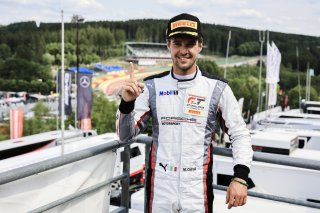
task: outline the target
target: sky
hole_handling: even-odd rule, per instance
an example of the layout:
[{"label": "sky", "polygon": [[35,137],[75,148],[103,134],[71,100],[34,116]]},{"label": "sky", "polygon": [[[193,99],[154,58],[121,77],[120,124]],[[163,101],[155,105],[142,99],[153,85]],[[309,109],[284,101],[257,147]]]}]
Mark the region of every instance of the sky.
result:
[{"label": "sky", "polygon": [[0,25],[6,25],[12,23],[24,21],[49,22],[61,22],[61,10],[63,9],[65,22],[70,22],[73,14],[81,15],[87,21],[112,21],[149,18],[158,19],[169,19],[174,16],[184,12],[198,16],[202,23],[216,24],[243,28],[247,29],[266,30],[277,32],[315,36],[320,37],[320,0],[0,0]]}]

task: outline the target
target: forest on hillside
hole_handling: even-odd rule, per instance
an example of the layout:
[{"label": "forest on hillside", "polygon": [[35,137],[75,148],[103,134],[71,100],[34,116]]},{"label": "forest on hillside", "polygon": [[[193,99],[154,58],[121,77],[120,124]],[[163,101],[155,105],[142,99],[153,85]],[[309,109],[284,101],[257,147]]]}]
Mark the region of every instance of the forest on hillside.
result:
[{"label": "forest on hillside", "polygon": [[[61,62],[61,23],[41,23],[39,27],[33,22],[23,22],[0,27],[0,91],[23,91],[47,94],[55,90],[54,76],[52,76],[52,69],[58,69]],[[162,43],[166,42],[165,31],[167,20],[157,20],[146,19],[142,20],[116,21],[107,21],[79,23],[79,37],[80,59],[81,66],[124,55],[124,43],[129,41]],[[269,39],[277,45],[282,55],[282,62],[280,74],[279,91],[283,91],[278,97],[278,105],[283,105],[283,99],[285,95],[289,95],[289,105],[293,108],[299,107],[299,96],[304,99],[307,66],[314,69],[316,76],[312,78],[311,99],[319,101],[320,83],[320,37],[316,37],[270,32]],[[225,57],[229,30],[232,32],[229,55],[255,56],[260,54],[259,31],[211,24],[203,24],[204,43],[206,46],[204,54]],[[245,101],[244,106],[245,118],[255,112],[258,99],[258,92],[259,66],[243,66],[241,67],[228,68],[228,81],[237,99],[244,97]],[[93,128],[97,129],[99,133],[114,131],[114,118],[117,107],[115,102],[110,102],[100,93],[94,95],[92,121]],[[55,129],[55,119],[43,120],[42,117],[49,111],[39,104],[34,110],[38,112],[34,118],[25,121],[24,132],[27,135]],[[76,43],[77,25],[73,23],[65,23],[65,67],[76,66]],[[219,76],[223,76],[224,69],[220,68],[212,61],[199,61],[200,70],[205,70]],[[0,140],[8,138],[8,134],[2,135],[0,130]],[[72,114],[66,123],[72,125]],[[265,76],[265,67],[263,67],[261,76]],[[263,54],[266,55],[266,42],[264,48]],[[299,52],[299,57],[295,56],[297,48]],[[266,88],[263,80],[261,88]],[[105,119],[106,114],[111,119]],[[301,86],[297,85],[300,79]]]},{"label": "forest on hillside", "polygon": [[[59,66],[61,62],[61,23],[41,23],[39,27],[33,22],[22,22],[0,27],[0,90],[13,90],[11,91],[23,90],[29,92],[40,92],[47,94],[54,89],[54,84],[51,70],[53,65]],[[141,19],[143,20],[113,21],[105,21],[78,23],[79,34],[80,64],[86,65],[113,57],[122,56],[124,55],[123,43],[130,41],[158,42],[162,43],[165,42],[165,32],[167,20]],[[274,41],[282,54],[282,66],[293,71],[297,71],[299,66],[300,73],[305,73],[308,65],[315,70],[315,75],[319,75],[320,71],[320,37],[318,37],[270,32],[269,40]],[[235,55],[248,56],[259,55],[260,51],[259,34],[258,30],[253,30],[210,24],[203,24],[204,42],[207,48],[205,54],[225,55],[229,30],[233,31],[232,32],[229,55]],[[76,66],[76,45],[77,23],[65,23],[65,67]],[[299,51],[299,58],[297,58],[296,53],[297,48]],[[266,53],[266,45],[264,45],[264,56]]]}]

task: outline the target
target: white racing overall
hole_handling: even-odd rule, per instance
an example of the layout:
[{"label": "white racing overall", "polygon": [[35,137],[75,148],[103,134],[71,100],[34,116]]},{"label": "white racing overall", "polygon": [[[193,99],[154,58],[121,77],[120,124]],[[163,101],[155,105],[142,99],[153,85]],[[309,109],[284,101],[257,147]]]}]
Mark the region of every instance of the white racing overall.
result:
[{"label": "white racing overall", "polygon": [[160,213],[177,212],[189,213],[202,212],[212,212],[213,197],[212,174],[212,143],[217,123],[217,116],[219,112],[232,142],[232,147],[234,162],[236,166],[247,168],[248,172],[252,159],[252,152],[250,135],[242,118],[237,101],[227,83],[209,76],[198,69],[193,80],[178,80],[173,77],[172,70],[146,79],[144,92],[133,102],[122,102],[117,113],[117,132],[121,141],[125,141],[135,136],[145,129],[149,118],[152,117],[153,142],[150,154],[149,168],[147,176],[147,204],[148,212]]}]

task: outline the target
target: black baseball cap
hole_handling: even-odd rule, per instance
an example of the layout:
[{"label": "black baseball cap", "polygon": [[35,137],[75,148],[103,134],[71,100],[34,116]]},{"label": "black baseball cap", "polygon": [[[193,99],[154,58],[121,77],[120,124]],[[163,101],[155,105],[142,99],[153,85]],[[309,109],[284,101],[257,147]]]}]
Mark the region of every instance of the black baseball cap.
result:
[{"label": "black baseball cap", "polygon": [[200,20],[195,16],[186,13],[182,13],[182,14],[176,16],[170,19],[168,23],[166,31],[166,35],[167,39],[173,36],[182,35],[188,35],[197,38],[201,38],[203,37],[202,33]]}]

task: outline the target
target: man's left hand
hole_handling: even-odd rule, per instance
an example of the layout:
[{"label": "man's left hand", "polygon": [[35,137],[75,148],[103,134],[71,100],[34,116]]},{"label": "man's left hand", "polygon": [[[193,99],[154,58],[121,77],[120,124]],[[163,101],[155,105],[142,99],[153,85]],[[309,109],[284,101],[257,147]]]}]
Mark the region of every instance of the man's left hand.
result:
[{"label": "man's left hand", "polygon": [[[233,207],[242,206],[246,204],[247,200],[247,187],[244,185],[235,181],[231,181],[227,190],[226,200],[226,204],[228,204],[228,209],[230,209]],[[246,182],[243,180],[238,178],[239,181]]]}]

